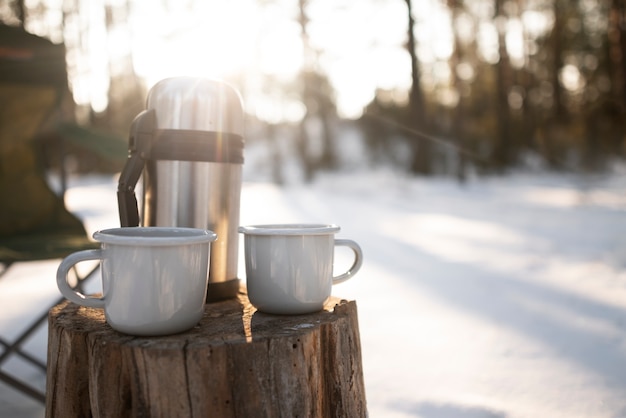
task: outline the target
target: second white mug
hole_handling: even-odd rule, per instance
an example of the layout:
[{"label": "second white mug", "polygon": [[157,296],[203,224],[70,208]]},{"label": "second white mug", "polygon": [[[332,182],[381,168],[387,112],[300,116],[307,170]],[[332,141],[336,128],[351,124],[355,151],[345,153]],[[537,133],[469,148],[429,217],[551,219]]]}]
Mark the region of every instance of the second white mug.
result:
[{"label": "second white mug", "polygon": [[[341,229],[336,225],[312,224],[276,224],[266,225],[241,226],[238,231],[244,234],[244,244],[247,288],[250,301],[259,311],[276,314],[301,314],[315,312],[322,309],[325,301],[330,296],[332,286],[350,279],[361,268],[363,257],[361,247],[354,241],[346,239],[335,239],[333,235]],[[336,246],[346,246],[354,252],[354,261],[350,268],[342,274],[333,277],[334,250]]]}]

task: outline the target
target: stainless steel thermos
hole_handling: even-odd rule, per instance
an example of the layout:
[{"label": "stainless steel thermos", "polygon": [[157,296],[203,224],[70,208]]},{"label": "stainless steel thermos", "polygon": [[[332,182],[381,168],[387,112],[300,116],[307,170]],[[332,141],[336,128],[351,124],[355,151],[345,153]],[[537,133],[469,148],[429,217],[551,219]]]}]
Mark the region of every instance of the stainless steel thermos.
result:
[{"label": "stainless steel thermos", "polygon": [[[118,201],[121,226],[174,226],[204,228],[214,231],[219,237],[211,246],[208,300],[212,301],[236,297],[240,285],[237,274],[238,258],[238,231],[244,143],[243,136],[244,117],[241,97],[233,87],[220,81],[187,77],[163,79],[150,90],[147,100],[147,109],[136,117],[131,127],[129,138],[129,157],[121,174],[118,186]],[[134,190],[141,175],[143,179],[141,217]]]}]

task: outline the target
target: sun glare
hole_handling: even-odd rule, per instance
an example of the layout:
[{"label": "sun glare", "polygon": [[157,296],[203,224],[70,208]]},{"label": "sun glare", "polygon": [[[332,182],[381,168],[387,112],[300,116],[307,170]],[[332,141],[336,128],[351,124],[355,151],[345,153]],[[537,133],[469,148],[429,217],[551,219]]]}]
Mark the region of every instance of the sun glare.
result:
[{"label": "sun glare", "polygon": [[[289,121],[302,116],[301,103],[272,95],[259,99],[269,88],[262,85],[265,75],[288,84],[295,79],[305,64],[301,27],[297,20],[299,12],[294,2],[262,4],[254,0],[239,0],[231,2],[193,1],[186,6],[167,7],[167,2],[155,2],[148,0],[137,0],[133,3],[129,21],[133,63],[135,71],[150,87],[163,78],[184,75],[242,80],[247,85],[241,86],[250,96],[254,112],[271,121]],[[410,86],[410,59],[404,48],[406,33],[406,11],[403,2],[384,4],[373,2],[360,2],[340,4],[312,1],[308,10],[310,22],[307,28],[310,44],[315,52],[316,64],[328,77],[336,93],[338,109],[341,116],[354,118],[361,115],[364,107],[372,100],[377,89],[404,90]],[[95,81],[92,76],[88,83],[83,83],[76,96],[82,102],[89,100],[94,107],[93,87]],[[437,50],[437,56],[449,54],[449,42],[443,40]],[[117,42],[94,29],[100,43],[112,44]]]},{"label": "sun glare", "polygon": [[163,10],[157,11],[156,3],[144,0],[138,2],[135,8],[133,57],[137,73],[146,79],[149,86],[164,78],[179,75],[222,77],[232,74],[249,65],[254,53],[254,44],[252,34],[255,29],[254,10],[256,3],[252,1],[224,2],[195,2],[192,11],[182,8],[171,14]]}]

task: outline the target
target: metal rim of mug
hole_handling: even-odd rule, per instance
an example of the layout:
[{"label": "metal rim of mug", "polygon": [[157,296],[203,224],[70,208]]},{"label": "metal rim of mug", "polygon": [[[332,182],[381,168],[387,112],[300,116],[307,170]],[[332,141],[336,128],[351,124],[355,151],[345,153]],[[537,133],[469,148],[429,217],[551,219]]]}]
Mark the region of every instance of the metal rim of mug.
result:
[{"label": "metal rim of mug", "polygon": [[217,240],[217,235],[212,231],[198,228],[176,227],[164,227],[151,226],[147,227],[127,227],[113,228],[97,231],[93,234],[93,238],[99,242],[108,244],[127,245],[160,246],[195,244],[211,242]]},{"label": "metal rim of mug", "polygon": [[239,226],[239,232],[241,233],[251,235],[282,235],[322,235],[333,234],[339,232],[340,227],[334,224],[307,224],[296,223],[292,224],[271,224],[261,225]]}]

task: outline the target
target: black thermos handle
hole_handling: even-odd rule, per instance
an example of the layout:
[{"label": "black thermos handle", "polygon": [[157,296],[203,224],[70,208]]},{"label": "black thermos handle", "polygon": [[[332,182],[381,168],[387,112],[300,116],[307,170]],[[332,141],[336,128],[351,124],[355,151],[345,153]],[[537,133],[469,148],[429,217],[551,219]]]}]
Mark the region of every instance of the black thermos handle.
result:
[{"label": "black thermos handle", "polygon": [[139,218],[137,201],[134,190],[147,160],[167,160],[212,162],[236,164],[243,164],[244,141],[242,135],[226,132],[168,129],[156,129],[157,124],[155,109],[142,111],[132,122],[129,140],[129,156],[120,176],[117,194],[121,227],[139,226]]},{"label": "black thermos handle", "polygon": [[129,139],[129,156],[119,178],[117,194],[120,223],[122,227],[128,227],[139,226],[139,220],[138,205],[134,190],[145,165],[145,158],[149,154],[151,146],[153,134],[156,126],[156,118],[155,111],[151,109],[141,112],[132,122]]}]

